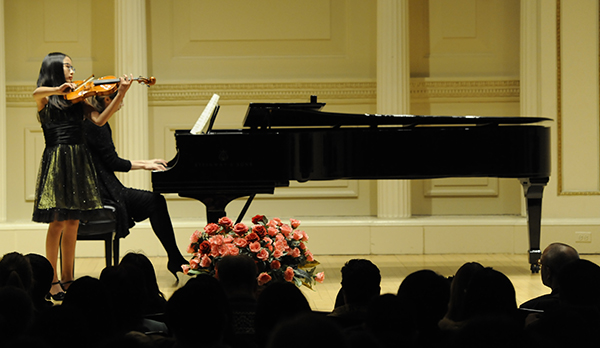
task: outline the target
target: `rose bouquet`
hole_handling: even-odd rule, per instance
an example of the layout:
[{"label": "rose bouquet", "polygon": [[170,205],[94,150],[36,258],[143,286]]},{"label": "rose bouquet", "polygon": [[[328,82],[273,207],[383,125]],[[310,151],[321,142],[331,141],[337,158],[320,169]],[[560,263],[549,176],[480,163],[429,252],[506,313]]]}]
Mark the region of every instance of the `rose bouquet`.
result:
[{"label": "rose bouquet", "polygon": [[224,217],[219,219],[218,223],[209,223],[202,231],[196,230],[190,238],[191,242],[187,251],[193,255],[190,264],[184,266],[184,273],[193,275],[204,273],[214,275],[216,266],[220,259],[228,255],[246,255],[250,257],[256,262],[258,269],[258,284],[263,285],[273,281],[282,280],[295,283],[299,287],[303,285],[312,289],[313,283],[324,281],[324,272],[314,273],[318,263],[306,246],[308,239],[306,232],[297,229],[300,224],[298,220],[290,219],[290,224],[286,224],[277,218],[269,220],[264,215],[257,215],[252,218],[253,226],[249,227],[242,223],[234,224],[231,219]]}]

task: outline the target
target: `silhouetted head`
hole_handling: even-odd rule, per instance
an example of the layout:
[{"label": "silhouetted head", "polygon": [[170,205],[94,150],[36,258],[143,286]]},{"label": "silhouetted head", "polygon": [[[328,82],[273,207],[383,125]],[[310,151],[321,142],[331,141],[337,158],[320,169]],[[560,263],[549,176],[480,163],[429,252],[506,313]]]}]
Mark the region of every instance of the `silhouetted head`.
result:
[{"label": "silhouetted head", "polygon": [[50,290],[54,274],[53,268],[49,260],[43,256],[35,253],[31,253],[24,256],[29,262],[31,266],[33,278],[33,282],[31,292],[32,299],[36,307],[40,305],[51,305],[51,302],[45,300],[45,297]]},{"label": "silhouetted head", "polygon": [[578,252],[572,247],[563,243],[551,243],[543,252],[540,259],[541,265],[541,275],[542,283],[554,290],[558,290],[557,278],[562,268],[567,264],[580,258]]},{"label": "silhouetted head", "polygon": [[481,316],[493,314],[513,316],[517,313],[516,295],[514,287],[508,277],[502,273],[491,268],[487,267],[476,272],[472,277],[471,281],[466,288],[465,301],[465,314],[467,319],[477,316]]},{"label": "silhouetted head", "polygon": [[30,293],[33,283],[33,274],[31,266],[27,258],[18,252],[11,252],[4,255],[0,261],[0,287],[7,286],[11,286],[20,288],[24,290],[28,293]]},{"label": "silhouetted head", "polygon": [[269,335],[277,324],[286,319],[294,316],[300,313],[311,311],[311,307],[303,293],[294,283],[280,281],[278,282],[270,282],[260,293],[257,300],[257,304],[255,316],[255,327],[256,339],[260,346],[264,346]]},{"label": "silhouetted head", "polygon": [[[206,347],[222,342],[225,333],[230,327],[231,315],[226,295],[218,280],[208,275],[199,275],[195,278],[192,278],[182,287],[175,291],[168,301],[165,315],[166,323],[176,340],[180,345],[198,345],[199,339]],[[203,317],[209,318],[210,334],[198,336],[198,327],[202,325]]]},{"label": "silhouetted head", "polygon": [[238,296],[245,294],[248,296],[253,296],[257,288],[257,268],[256,264],[252,258],[245,255],[237,255],[235,256],[224,256],[216,265],[216,277],[223,287],[228,296]]},{"label": "silhouetted head", "polygon": [[447,311],[450,294],[450,282],[444,277],[431,270],[420,270],[410,274],[402,281],[397,294],[400,304],[404,310],[406,310],[415,321],[418,329],[422,330],[428,328],[437,328],[437,323],[443,318]]},{"label": "silhouetted head", "polygon": [[345,304],[360,303],[366,304],[375,297],[379,296],[381,290],[380,286],[381,280],[381,276],[379,268],[369,260],[363,259],[351,259],[342,267],[341,272],[342,277],[341,284]]},{"label": "silhouetted head", "polygon": [[119,266],[126,268],[131,273],[136,273],[136,277],[143,283],[138,288],[143,308],[144,314],[150,314],[163,312],[166,301],[163,294],[160,290],[158,283],[154,266],[148,257],[142,253],[128,252],[120,261]]},{"label": "silhouetted head", "polygon": [[450,291],[450,300],[448,306],[448,311],[446,315],[450,320],[456,321],[460,321],[464,320],[464,300],[467,286],[476,272],[484,268],[480,263],[474,262],[469,262],[462,265],[457,271],[451,282]]}]

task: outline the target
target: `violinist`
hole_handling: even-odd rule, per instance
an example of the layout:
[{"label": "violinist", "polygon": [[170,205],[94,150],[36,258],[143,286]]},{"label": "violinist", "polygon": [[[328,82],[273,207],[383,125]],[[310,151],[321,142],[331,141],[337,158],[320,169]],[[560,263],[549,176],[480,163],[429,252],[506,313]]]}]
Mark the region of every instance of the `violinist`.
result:
[{"label": "violinist", "polygon": [[[86,118],[99,125],[105,124],[118,108],[131,84],[132,76],[121,76],[118,92],[111,104],[101,114],[86,102],[73,103],[63,97],[77,86],[72,82],[75,69],[71,58],[63,53],[55,52],[47,55],[43,60],[33,97],[37,105],[38,119],[42,127],[46,144],[40,166],[36,188],[32,221],[49,224],[46,239],[46,256],[54,268],[53,280],[49,295],[53,300],[60,301],[64,298],[65,292],[73,281],[73,269],[79,220],[87,218],[103,207],[99,192],[96,174],[90,153],[83,139],[83,122]],[[63,263],[60,281],[57,272],[57,262],[60,245]]]},{"label": "violinist", "polygon": [[[189,263],[181,253],[176,243],[172,224],[165,199],[161,194],[145,190],[141,190],[124,186],[116,176],[114,172],[127,172],[131,170],[164,170],[168,162],[162,159],[140,160],[129,160],[121,158],[116,152],[109,123],[101,126],[86,120],[84,124],[84,133],[97,172],[101,196],[104,203],[115,206],[117,217],[117,237],[121,238],[129,235],[129,229],[139,222],[149,219],[152,228],[168,255],[167,269],[178,279],[177,272],[183,272],[181,265]],[[100,113],[114,103],[116,95],[105,96],[97,95],[90,100]]]}]

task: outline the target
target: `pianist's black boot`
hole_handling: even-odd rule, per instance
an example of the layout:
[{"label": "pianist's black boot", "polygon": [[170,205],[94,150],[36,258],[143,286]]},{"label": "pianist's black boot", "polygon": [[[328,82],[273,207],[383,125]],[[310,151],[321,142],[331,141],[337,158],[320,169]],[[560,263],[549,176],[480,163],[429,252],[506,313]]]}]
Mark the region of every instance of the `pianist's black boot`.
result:
[{"label": "pianist's black boot", "polygon": [[181,266],[189,263],[182,255],[177,245],[172,224],[167,207],[166,200],[161,194],[149,191],[130,188],[126,188],[123,193],[128,213],[134,221],[142,221],[149,218],[152,229],[167,253],[168,257],[167,269],[178,279],[177,272],[183,272]]},{"label": "pianist's black boot", "polygon": [[150,221],[153,231],[160,241],[168,255],[167,269],[174,275],[177,281],[180,281],[176,272],[183,272],[182,265],[189,264],[189,261],[184,258],[179,249],[176,243],[173,226],[167,209],[166,201],[163,196],[159,194],[155,194],[155,203],[154,208],[150,216]]}]

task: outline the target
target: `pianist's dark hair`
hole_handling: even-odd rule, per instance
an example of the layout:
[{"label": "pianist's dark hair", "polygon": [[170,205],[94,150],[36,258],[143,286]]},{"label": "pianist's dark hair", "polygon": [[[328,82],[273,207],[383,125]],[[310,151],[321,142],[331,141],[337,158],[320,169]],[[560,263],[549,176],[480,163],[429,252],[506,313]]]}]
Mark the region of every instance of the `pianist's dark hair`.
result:
[{"label": "pianist's dark hair", "polygon": [[[58,52],[54,52],[47,55],[42,62],[37,82],[37,87],[57,87],[66,82],[65,78],[63,61],[68,55]],[[53,95],[48,98],[50,105],[59,109],[65,109],[72,105],[71,101],[66,100],[62,95]]]},{"label": "pianist's dark hair", "polygon": [[97,95],[91,98],[90,99],[90,104],[100,113],[102,113],[105,109],[106,108],[105,101],[106,98],[114,99],[118,93],[119,92],[115,92],[111,94],[104,96]]}]

